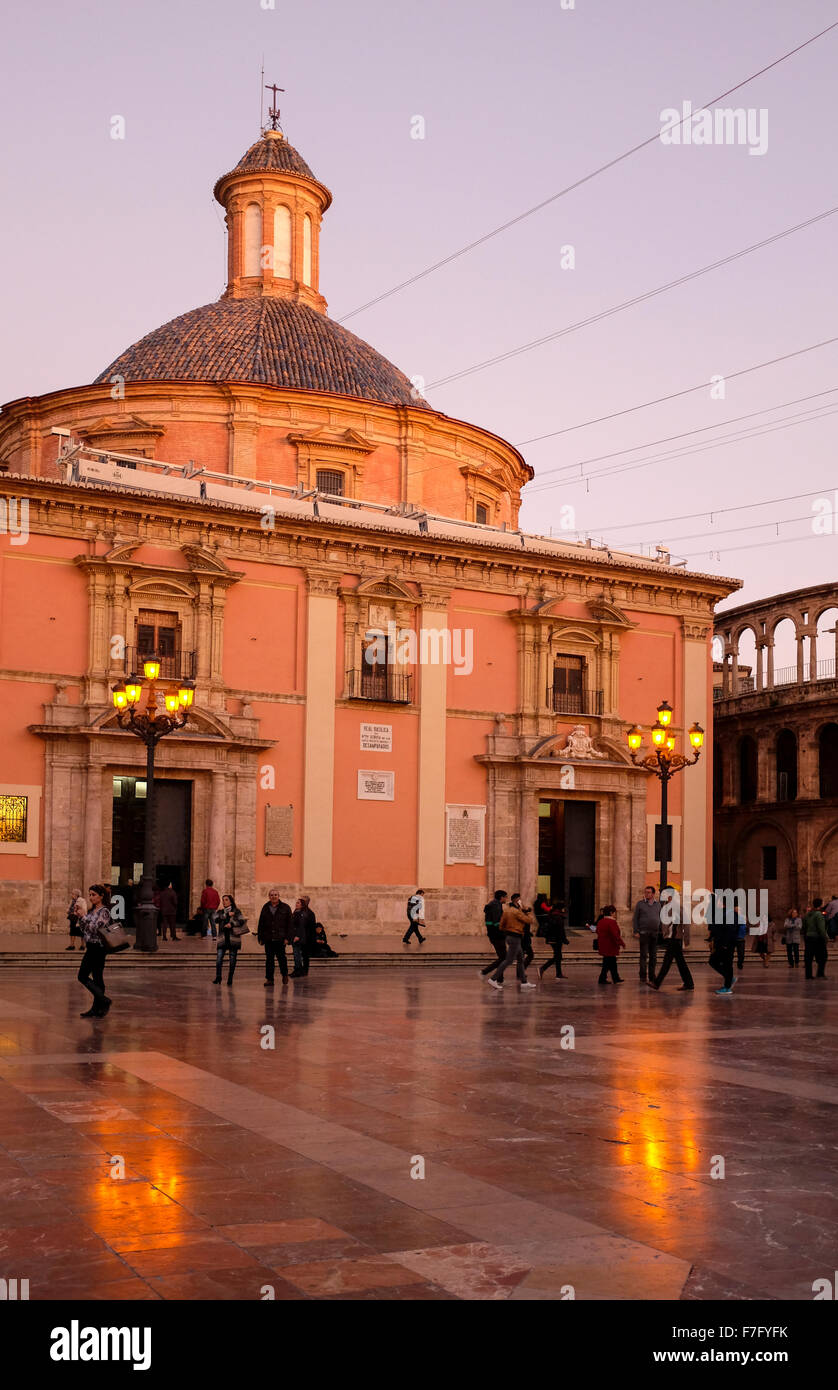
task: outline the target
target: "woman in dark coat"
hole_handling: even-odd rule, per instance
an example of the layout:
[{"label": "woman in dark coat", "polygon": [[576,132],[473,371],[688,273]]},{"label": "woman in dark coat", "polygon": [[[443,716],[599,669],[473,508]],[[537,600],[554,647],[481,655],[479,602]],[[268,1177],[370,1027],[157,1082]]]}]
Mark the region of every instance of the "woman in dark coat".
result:
[{"label": "woman in dark coat", "polygon": [[553,958],[539,967],[539,975],[541,979],[552,964],[555,968],[556,978],[563,978],[562,963],[562,947],[569,943],[565,927],[565,916],[562,903],[554,903],[549,915],[545,916],[544,925],[544,933],[547,944],[552,948]]},{"label": "woman in dark coat", "polygon": [[292,917],[292,945],[294,957],[294,968],[290,978],[297,978],[308,974],[310,957],[316,942],[316,916],[309,906],[310,900],[307,896],[297,899]]},{"label": "woman in dark coat", "polygon": [[218,935],[217,939],[215,984],[220,984],[223,961],[226,952],[229,957],[227,985],[232,986],[238,953],[241,945],[241,937],[246,929],[246,921],[238,908],[232,895],[224,894],[222,898],[222,906],[217,918]]},{"label": "woman in dark coat", "polygon": [[67,918],[69,927],[70,943],[65,949],[71,951],[75,950],[75,944],[78,939],[80,949],[84,949],[81,930],[79,924],[80,915],[84,914],[87,910],[87,903],[82,897],[80,889],[73,889],[67,913]]}]

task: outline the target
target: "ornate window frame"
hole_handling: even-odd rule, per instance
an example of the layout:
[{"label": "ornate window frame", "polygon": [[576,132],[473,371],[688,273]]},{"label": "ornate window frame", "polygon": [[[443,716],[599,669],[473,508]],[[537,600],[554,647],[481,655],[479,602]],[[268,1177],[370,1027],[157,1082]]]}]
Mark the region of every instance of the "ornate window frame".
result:
[{"label": "ornate window frame", "polygon": [[11,854],[33,858],[39,855],[42,786],[38,785],[7,783],[0,783],[0,795],[26,796],[27,800],[27,834],[25,842],[0,842],[0,854]]}]

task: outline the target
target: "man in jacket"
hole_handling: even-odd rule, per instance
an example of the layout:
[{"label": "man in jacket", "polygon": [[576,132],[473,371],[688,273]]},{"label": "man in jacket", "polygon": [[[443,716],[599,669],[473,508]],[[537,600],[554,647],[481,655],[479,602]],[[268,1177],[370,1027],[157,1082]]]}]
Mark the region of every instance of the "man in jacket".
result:
[{"label": "man in jacket", "polygon": [[656,899],[654,886],[646,886],[643,898],[636,903],[633,916],[632,932],[638,939],[640,956],[639,969],[639,978],[641,982],[654,981],[656,972],[657,946],[660,929],[661,905]]},{"label": "man in jacket", "polygon": [[207,879],[200,900],[200,910],[203,916],[205,936],[217,937],[216,919],[216,913],[220,907],[221,899],[211,879]]},{"label": "man in jacket", "polygon": [[498,963],[504,959],[506,951],[505,939],[500,929],[504,909],[508,896],[504,890],[495,890],[492,898],[484,905],[484,923],[488,938],[495,951],[496,959],[481,969],[480,975],[484,976],[496,970]]},{"label": "man in jacket", "polygon": [[738,916],[735,910],[729,914],[719,897],[711,902],[707,925],[712,948],[708,965],[723,977],[722,987],[716,990],[717,994],[730,994],[736,979],[734,975],[734,956],[738,935]]},{"label": "man in jacket", "polygon": [[510,903],[503,911],[500,926],[500,930],[504,937],[506,946],[505,957],[493,974],[489,976],[489,982],[495,989],[503,989],[503,974],[509,965],[515,962],[518,981],[522,988],[531,989],[536,987],[527,981],[523,960],[523,952],[522,945],[525,927],[531,926],[532,910],[514,906]]},{"label": "man in jacket", "polygon": [[403,943],[408,945],[412,934],[416,934],[421,945],[426,940],[420,929],[425,925],[424,912],[424,889],[418,889],[409,899],[407,905],[407,912],[408,928],[403,938]]},{"label": "man in jacket", "polygon": [[258,921],[257,940],[263,945],[265,952],[266,970],[265,987],[273,985],[275,976],[275,964],[278,962],[283,983],[288,980],[288,972],[286,954],[286,943],[291,926],[291,910],[289,905],[281,900],[278,890],[271,889],[268,900],[262,907]]},{"label": "man in jacket", "polygon": [[647,983],[658,991],[673,962],[677,965],[682,981],[680,989],[684,991],[693,991],[694,982],[684,957],[684,946],[689,944],[689,912],[682,912],[680,897],[669,884],[661,896],[660,913],[661,931],[666,943],[663,961],[658,974]]},{"label": "man in jacket", "polygon": [[818,968],[816,978],[824,978],[827,959],[827,944],[828,938],[825,919],[822,910],[822,899],[815,897],[811,910],[805,914],[803,921],[804,951],[804,968],[805,978],[809,980],[813,979],[812,962],[816,961]]}]

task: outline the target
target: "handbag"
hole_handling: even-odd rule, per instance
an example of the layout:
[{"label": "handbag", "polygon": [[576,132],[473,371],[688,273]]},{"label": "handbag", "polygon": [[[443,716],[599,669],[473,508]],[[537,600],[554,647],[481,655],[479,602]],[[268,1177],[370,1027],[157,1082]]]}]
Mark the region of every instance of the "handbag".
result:
[{"label": "handbag", "polygon": [[247,925],[246,919],[241,919],[241,921],[231,926],[231,936],[241,939],[240,938],[249,933],[249,927]]},{"label": "handbag", "polygon": [[100,928],[100,936],[107,951],[115,953],[127,949],[131,944],[125,929],[115,922],[112,926],[105,928]]}]

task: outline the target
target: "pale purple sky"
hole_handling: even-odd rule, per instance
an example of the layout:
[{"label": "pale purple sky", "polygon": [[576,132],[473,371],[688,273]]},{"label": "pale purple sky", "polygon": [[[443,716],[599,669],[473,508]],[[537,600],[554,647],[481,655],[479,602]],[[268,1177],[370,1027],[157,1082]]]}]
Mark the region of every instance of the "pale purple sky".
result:
[{"label": "pale purple sky", "polygon": [[[386,0],[315,0],[263,10],[259,0],[88,1],[82,9],[48,0],[6,14],[2,123],[4,326],[0,355],[0,401],[88,382],[126,346],[174,315],[217,298],[224,286],[223,214],[211,197],[213,184],[258,136],[259,70],[288,90],[281,100],[285,133],[334,195],[321,240],[321,287],[336,318],[514,216],[660,129],[660,110],[690,101],[697,108],[838,18],[831,0],[667,0],[577,0],[572,11],[541,0],[430,0],[409,7]],[[783,230],[837,204],[834,105],[837,29],[723,103],[768,110],[768,148],[761,157],[740,146],[651,146],[475,251],[347,323],[408,373],[433,381],[617,304]],[[665,452],[652,441],[770,408],[773,412],[696,440],[838,404],[838,344],[729,383],[724,401],[699,393],[522,448],[548,490],[533,491],[521,514],[527,530],[559,529],[563,506],[575,506],[575,526],[618,545],[665,542],[692,567],[744,578],[746,587],[732,602],[835,578],[838,536],[813,535],[811,497],[724,516],[720,508],[812,491],[837,501],[835,416],[579,485],[545,471],[624,450],[613,465]],[[680,288],[499,365],[427,391],[431,404],[450,415],[480,424],[516,443],[695,385],[837,335],[836,216]],[[560,270],[559,248],[574,245],[576,269]],[[109,138],[114,114],[126,119],[125,141]],[[425,117],[425,140],[409,138],[414,115]],[[798,519],[776,528],[748,529],[767,519]],[[772,409],[832,388],[820,401]]]}]

